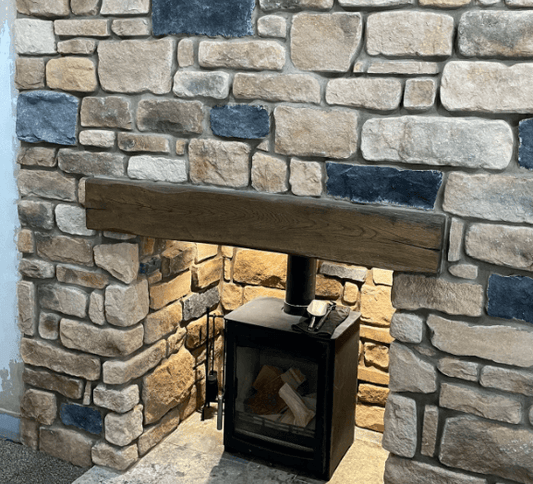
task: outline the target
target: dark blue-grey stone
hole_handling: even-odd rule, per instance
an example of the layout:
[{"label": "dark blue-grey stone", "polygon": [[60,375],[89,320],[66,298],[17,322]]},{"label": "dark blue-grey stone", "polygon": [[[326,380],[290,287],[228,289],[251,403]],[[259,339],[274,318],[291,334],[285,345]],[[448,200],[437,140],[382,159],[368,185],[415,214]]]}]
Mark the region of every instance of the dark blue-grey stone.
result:
[{"label": "dark blue-grey stone", "polygon": [[78,98],[68,94],[50,91],[32,91],[18,95],[17,106],[16,132],[19,140],[32,143],[45,142],[66,145],[76,145],[76,131],[78,107]]},{"label": "dark blue-grey stone", "polygon": [[326,166],[328,178],[326,187],[328,195],[348,199],[356,203],[406,206],[429,210],[433,209],[439,189],[442,183],[442,172],[430,170],[421,171],[404,170],[388,167],[364,166],[327,162]]},{"label": "dark blue-grey stone", "polygon": [[533,279],[525,276],[508,276],[508,277],[492,274],[489,279],[488,294],[488,304],[487,311],[490,316],[498,317],[508,319],[517,319],[533,323]]},{"label": "dark blue-grey stone", "polygon": [[262,138],[268,135],[270,128],[270,120],[268,111],[263,108],[258,106],[242,105],[227,105],[227,106],[212,107],[210,114],[210,121],[213,134],[223,137],[230,137],[248,139],[255,139]]},{"label": "dark blue-grey stone", "polygon": [[253,34],[251,15],[255,5],[255,0],[152,0],[152,22],[154,35],[183,34],[234,37],[240,37]]},{"label": "dark blue-grey stone", "polygon": [[520,167],[521,166],[528,169],[533,169],[533,119],[526,119],[519,122],[519,138],[520,142],[519,147],[519,154],[518,159]]},{"label": "dark blue-grey stone", "polygon": [[74,404],[61,404],[60,414],[61,420],[65,425],[70,425],[87,431],[94,434],[101,434],[103,426],[102,421],[102,417],[99,411],[93,408]]}]

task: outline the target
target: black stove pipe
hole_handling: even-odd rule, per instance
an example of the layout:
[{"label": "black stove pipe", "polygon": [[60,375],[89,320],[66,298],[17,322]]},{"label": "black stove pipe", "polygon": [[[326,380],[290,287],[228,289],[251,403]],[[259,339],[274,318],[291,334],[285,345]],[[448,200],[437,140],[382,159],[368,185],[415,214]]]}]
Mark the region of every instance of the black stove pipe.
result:
[{"label": "black stove pipe", "polygon": [[307,307],[315,297],[317,259],[292,255],[289,254],[287,262],[287,272],[286,293],[284,307],[284,312],[288,314],[297,315],[304,315]]}]

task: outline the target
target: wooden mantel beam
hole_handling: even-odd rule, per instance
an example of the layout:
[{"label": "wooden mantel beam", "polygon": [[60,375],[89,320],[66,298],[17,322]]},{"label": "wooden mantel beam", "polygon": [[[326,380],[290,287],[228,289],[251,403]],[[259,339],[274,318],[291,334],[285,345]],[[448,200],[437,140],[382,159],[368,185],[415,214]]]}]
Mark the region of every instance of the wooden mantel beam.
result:
[{"label": "wooden mantel beam", "polygon": [[166,239],[219,244],[280,252],[334,261],[409,272],[437,273],[439,269],[445,229],[445,215],[398,209],[366,207],[342,201],[314,199],[194,186],[174,185],[147,182],[88,179],[86,183],[85,203],[87,211],[87,228],[120,232]]}]

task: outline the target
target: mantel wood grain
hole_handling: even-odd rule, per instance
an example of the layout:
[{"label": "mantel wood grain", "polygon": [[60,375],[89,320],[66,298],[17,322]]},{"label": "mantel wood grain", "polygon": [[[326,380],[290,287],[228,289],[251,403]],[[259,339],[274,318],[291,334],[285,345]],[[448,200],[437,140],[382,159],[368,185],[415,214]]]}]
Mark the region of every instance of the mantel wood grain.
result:
[{"label": "mantel wood grain", "polygon": [[86,183],[87,228],[120,232],[166,239],[219,244],[280,252],[334,261],[409,272],[437,273],[439,269],[445,226],[445,215],[422,213],[417,211],[362,207],[348,202],[322,200],[193,186],[166,185],[152,182],[118,181],[90,178]]}]

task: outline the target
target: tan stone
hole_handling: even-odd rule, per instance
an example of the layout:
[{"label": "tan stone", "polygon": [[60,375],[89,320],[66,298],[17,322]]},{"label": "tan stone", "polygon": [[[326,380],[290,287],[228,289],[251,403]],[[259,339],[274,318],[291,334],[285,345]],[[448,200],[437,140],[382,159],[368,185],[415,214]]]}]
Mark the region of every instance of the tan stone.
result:
[{"label": "tan stone", "polygon": [[20,418],[19,430],[20,440],[22,444],[31,448],[32,450],[37,451],[38,449],[39,423],[33,420],[28,419],[24,418]]},{"label": "tan stone", "polygon": [[192,276],[192,287],[196,290],[201,290],[207,288],[212,285],[219,282],[222,277],[222,266],[223,258],[216,258],[218,259],[213,259],[199,265],[193,266],[191,270]]},{"label": "tan stone", "polygon": [[118,128],[132,130],[132,119],[131,104],[129,100],[118,96],[108,96],[106,97],[86,97],[82,100],[80,116],[81,120],[81,125],[85,127],[97,127]]},{"label": "tan stone", "polygon": [[81,145],[88,146],[92,146],[100,148],[110,148],[114,147],[116,137],[115,133],[111,131],[101,130],[84,130],[79,133],[79,141]]},{"label": "tan stone", "polygon": [[144,414],[145,424],[153,423],[160,419],[167,411],[175,407],[181,402],[184,395],[192,386],[195,380],[194,371],[194,358],[184,346],[179,352],[171,356],[157,368],[154,372],[143,379],[143,388],[142,397],[145,409]]},{"label": "tan stone", "polygon": [[33,232],[28,229],[20,229],[17,235],[17,248],[19,252],[23,253],[30,254],[34,253],[34,244],[35,246]]},{"label": "tan stone", "polygon": [[72,37],[108,37],[110,34],[107,20],[101,19],[85,19],[81,20],[73,19],[66,19],[64,20],[58,20],[54,21],[54,31],[57,36]]},{"label": "tan stone", "polygon": [[451,261],[459,261],[461,257],[462,246],[463,240],[464,227],[464,223],[456,218],[452,218],[452,221],[450,227],[449,239],[448,260]]},{"label": "tan stone", "polygon": [[438,63],[434,62],[425,62],[409,60],[403,60],[399,61],[372,61],[367,70],[367,74],[408,75],[435,75],[439,73],[440,69]]},{"label": "tan stone", "polygon": [[456,264],[448,267],[448,271],[453,275],[460,278],[473,280],[477,279],[478,275],[478,268],[476,265],[468,264]]},{"label": "tan stone", "polygon": [[145,321],[144,326],[145,330],[144,335],[144,340],[145,344],[150,344],[157,341],[177,328],[182,319],[182,305],[180,301],[171,304],[158,311],[148,314]]},{"label": "tan stone", "polygon": [[65,91],[86,92],[92,92],[96,90],[97,86],[95,65],[90,59],[73,57],[63,57],[58,59],[51,59],[46,66],[46,78],[48,87]]},{"label": "tan stone", "polygon": [[29,389],[24,394],[21,400],[20,406],[21,416],[25,418],[31,419],[45,425],[50,425],[55,421],[57,413],[57,397],[52,393],[34,389]]},{"label": "tan stone", "polygon": [[124,388],[120,389],[107,388],[106,386],[100,383],[94,390],[93,395],[94,403],[99,406],[109,409],[117,413],[125,413],[133,409],[139,402],[139,389],[138,385],[130,385]]},{"label": "tan stone", "polygon": [[19,13],[30,16],[43,17],[66,17],[70,14],[68,0],[44,0],[39,2],[35,2],[30,0],[16,0],[16,8]]},{"label": "tan stone", "polygon": [[357,396],[358,400],[367,403],[382,406],[384,407],[389,393],[389,389],[387,388],[369,384],[361,383],[358,388],[358,392]]},{"label": "tan stone", "polygon": [[[205,344],[206,340],[206,320],[207,316],[203,316],[200,318],[187,324],[187,335],[186,344],[187,348],[192,349],[197,348]],[[219,336],[222,332],[224,327],[223,319],[218,316],[215,320],[215,336]],[[210,323],[210,336],[213,336],[212,331],[213,331],[212,320]]]},{"label": "tan stone", "polygon": [[150,309],[160,309],[168,304],[181,298],[190,293],[191,289],[191,274],[189,271],[174,278],[170,281],[154,285],[150,287]]},{"label": "tan stone", "polygon": [[285,298],[285,291],[277,289],[261,287],[253,286],[244,287],[243,301],[243,305],[259,297],[272,297],[284,300]]},{"label": "tan stone", "polygon": [[140,131],[149,131],[180,136],[184,134],[198,134],[202,133],[204,116],[203,109],[203,104],[197,101],[183,101],[168,99],[144,99],[139,102],[137,110],[137,126]]},{"label": "tan stone", "polygon": [[288,169],[287,162],[261,152],[256,152],[252,158],[252,167],[251,171],[252,185],[256,190],[271,193],[280,193],[288,191],[287,177],[288,179]]},{"label": "tan stone", "polygon": [[352,78],[344,79],[333,79],[328,82],[326,89],[326,102],[331,105],[341,105],[353,107],[383,111],[391,111],[398,108],[402,97],[402,84],[398,79],[382,78]]},{"label": "tan stone", "polygon": [[153,255],[156,239],[149,237],[140,237],[139,247],[140,249],[140,256]]},{"label": "tan stone", "polygon": [[170,153],[170,146],[169,139],[163,136],[155,135],[145,135],[129,133],[118,133],[118,145],[121,150],[129,152],[145,152],[166,153]]},{"label": "tan stone", "polygon": [[327,277],[319,273],[316,277],[316,296],[331,299],[336,299],[340,297],[342,293],[343,288],[341,283],[337,280],[333,278]]},{"label": "tan stone", "polygon": [[196,243],[196,257],[195,261],[198,263],[215,256],[218,254],[218,246],[213,244]]},{"label": "tan stone", "polygon": [[51,284],[42,284],[38,286],[38,298],[42,309],[48,309],[65,314],[82,318],[86,316],[86,309],[88,301],[86,293],[80,289],[71,286],[67,286],[56,283]]},{"label": "tan stone", "polygon": [[106,321],[104,311],[104,295],[96,291],[93,291],[90,296],[88,314],[91,321],[95,324],[99,325],[103,325]]},{"label": "tan stone", "polygon": [[440,8],[457,8],[471,4],[471,0],[420,0],[419,3],[422,6]]},{"label": "tan stone", "polygon": [[181,39],[178,44],[178,49],[177,53],[178,63],[180,67],[189,67],[194,65],[194,43],[192,39]]},{"label": "tan stone", "polygon": [[150,35],[150,25],[148,19],[142,18],[137,18],[133,19],[117,19],[113,20],[111,27],[112,32],[121,37],[135,37],[146,36]]},{"label": "tan stone", "polygon": [[177,139],[175,144],[176,154],[177,155],[183,155],[186,153],[188,140],[182,139]]},{"label": "tan stone", "polygon": [[205,387],[205,383],[196,383],[191,389],[184,397],[182,401],[178,406],[180,418],[181,421],[185,420],[204,404]]},{"label": "tan stone", "polygon": [[292,158],[290,162],[290,176],[289,181],[292,193],[298,196],[311,196],[318,197],[322,195],[323,189],[323,164],[318,162],[302,161],[295,158]]},{"label": "tan stone", "polygon": [[387,373],[372,367],[367,367],[360,365],[358,367],[358,381],[363,381],[373,383],[380,385],[389,385],[389,376]]},{"label": "tan stone", "polygon": [[242,305],[243,295],[243,288],[235,284],[224,284],[223,286],[221,300],[222,305],[226,311],[232,311],[236,309]]},{"label": "tan stone", "polygon": [[361,290],[361,320],[379,326],[386,327],[390,326],[391,318],[395,311],[391,303],[391,287],[385,286],[372,286],[364,283]]},{"label": "tan stone", "polygon": [[333,6],[333,0],[260,0],[261,9],[267,11],[280,9],[287,10],[292,10],[297,8],[317,10],[330,10]]},{"label": "tan stone", "polygon": [[143,433],[143,416],[142,418],[143,405],[137,405],[134,409],[129,412],[123,414],[109,413],[105,416],[104,422],[105,428],[105,439],[111,443],[122,447],[129,444]]},{"label": "tan stone", "polygon": [[154,425],[145,429],[143,434],[139,437],[138,444],[139,454],[142,456],[148,452],[153,447],[177,427],[180,422],[179,408],[175,408],[167,413],[161,420],[161,421]]},{"label": "tan stone", "polygon": [[76,400],[81,398],[83,393],[83,381],[79,379],[65,376],[43,370],[36,370],[26,367],[23,372],[22,379],[26,384],[34,386],[59,393],[68,398]]},{"label": "tan stone", "polygon": [[97,43],[94,39],[76,38],[63,41],[57,43],[57,49],[59,53],[64,54],[83,54],[87,55],[95,53]]},{"label": "tan stone", "polygon": [[161,271],[164,277],[177,274],[186,270],[192,265],[196,257],[196,244],[184,242],[172,241],[172,244],[163,251],[161,255]]},{"label": "tan stone", "polygon": [[236,252],[234,267],[234,272],[233,277],[234,281],[247,284],[258,285],[275,288],[285,288],[286,274],[287,256],[284,254],[266,252],[247,249],[242,249]]},{"label": "tan stone", "polygon": [[187,334],[186,328],[179,327],[177,331],[169,336],[167,340],[168,344],[167,349],[167,357],[174,353],[178,352],[181,349],[185,342],[185,338]]},{"label": "tan stone", "polygon": [[439,360],[438,365],[438,370],[442,373],[453,378],[459,378],[464,380],[477,382],[478,378],[478,375],[480,364],[449,357],[444,357]]},{"label": "tan stone", "polygon": [[343,296],[343,300],[349,304],[354,305],[359,301],[360,297],[360,291],[357,285],[350,282],[345,282]]},{"label": "tan stone", "polygon": [[384,432],[384,418],[385,408],[367,405],[357,404],[355,418],[357,427],[365,428],[376,431],[380,432]]},{"label": "tan stone", "polygon": [[117,448],[102,441],[92,447],[91,452],[92,459],[95,465],[103,466],[123,471],[137,461],[139,457],[137,445],[132,445],[122,448]]},{"label": "tan stone", "polygon": [[121,0],[103,0],[101,10],[101,15],[136,15],[149,13],[150,7],[150,0],[129,0],[125,2]]},{"label": "tan stone", "polygon": [[417,111],[423,111],[432,107],[435,101],[437,85],[434,79],[408,79],[405,86],[404,101],[404,107],[410,110]]},{"label": "tan stone", "polygon": [[139,265],[139,248],[137,244],[121,243],[117,244],[105,244],[94,246],[94,256],[96,265],[107,271],[116,278],[127,284],[132,283],[137,277]]},{"label": "tan stone", "polygon": [[39,450],[65,461],[67,461],[77,466],[88,468],[92,466],[91,453],[91,449],[97,440],[93,437],[90,437],[77,431],[61,428],[51,428],[41,427],[39,433]]},{"label": "tan stone", "polygon": [[367,366],[373,366],[385,371],[389,368],[389,351],[388,347],[371,343],[364,343],[364,354],[365,362]]},{"label": "tan stone", "polygon": [[[17,183],[21,196],[32,196],[70,201],[76,201],[76,182],[75,177],[65,176],[58,172],[53,171],[35,170],[23,170],[18,176]],[[55,166],[55,155],[51,153],[50,164],[45,164],[44,156],[38,155],[32,153],[28,156],[22,155],[24,162],[29,161],[29,165],[44,163],[40,166]],[[37,156],[39,156],[40,160],[36,160]]]},{"label": "tan stone", "polygon": [[109,283],[109,279],[107,275],[73,266],[69,266],[58,264],[56,268],[56,278],[61,282],[69,283],[91,288],[103,289]]},{"label": "tan stone", "polygon": [[100,0],[71,0],[70,3],[73,15],[88,16],[92,16],[97,15],[99,10],[100,4]]},{"label": "tan stone", "polygon": [[45,72],[44,60],[41,58],[18,58],[15,62],[15,84],[18,90],[33,89],[44,88]]},{"label": "tan stone", "polygon": [[229,282],[231,279],[233,264],[228,259],[224,259],[224,280]]},{"label": "tan stone", "polygon": [[37,322],[36,305],[36,290],[33,282],[25,281],[19,281],[17,284],[17,293],[18,313],[19,317],[18,322],[18,326],[22,333],[29,336],[34,336]]},{"label": "tan stone", "polygon": [[387,286],[392,286],[393,282],[393,271],[376,268],[372,268],[372,275],[374,284],[386,285]]},{"label": "tan stone", "polygon": [[[18,165],[33,166],[54,167],[56,164],[56,158],[57,150],[53,148],[35,147],[23,147],[21,146],[18,151],[17,160]],[[16,60],[35,60],[31,58],[26,58]],[[43,66],[43,77],[44,75],[44,64]]]},{"label": "tan stone", "polygon": [[372,327],[364,325],[361,325],[360,330],[360,337],[366,339],[378,342],[388,344],[395,340],[390,334],[390,330],[387,328],[380,328]]}]

